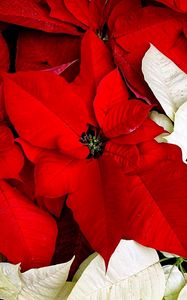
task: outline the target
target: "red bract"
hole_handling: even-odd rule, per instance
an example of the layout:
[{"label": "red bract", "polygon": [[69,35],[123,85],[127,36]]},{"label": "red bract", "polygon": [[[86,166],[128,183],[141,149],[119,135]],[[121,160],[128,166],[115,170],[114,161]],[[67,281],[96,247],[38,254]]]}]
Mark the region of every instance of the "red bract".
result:
[{"label": "red bract", "polygon": [[180,12],[184,12],[183,13],[187,12],[187,2],[184,0],[155,0],[162,3]]},{"label": "red bract", "polygon": [[0,19],[5,22],[21,25],[27,27],[38,29],[49,32],[61,32],[71,34],[80,35],[79,30],[75,26],[71,25],[73,17],[69,14],[67,10],[65,10],[64,15],[66,18],[66,20],[64,16],[64,22],[61,22],[56,19],[50,17],[50,10],[48,6],[42,1],[28,0],[22,0],[21,2],[18,0],[12,2],[11,0],[2,0],[0,3]]},{"label": "red bract", "polygon": [[54,251],[57,232],[55,221],[52,218],[29,201],[18,191],[2,180],[0,182],[0,204],[1,226],[0,247],[0,251],[10,262],[15,263],[21,262],[21,266],[22,270],[31,268],[44,266],[50,264],[51,259]]},{"label": "red bract", "polygon": [[[20,136],[20,142],[27,157],[35,163],[36,195],[51,198],[57,198],[68,194],[67,205],[72,209],[74,217],[93,249],[99,252],[107,262],[121,238],[134,239],[145,245],[158,249],[187,256],[187,245],[185,232],[181,233],[181,229],[186,227],[186,219],[184,214],[186,210],[187,189],[185,189],[187,174],[186,166],[180,161],[180,152],[177,147],[155,142],[154,137],[164,131],[147,117],[152,106],[135,99],[130,99],[128,91],[121,78],[118,70],[114,69],[108,48],[90,31],[85,34],[82,43],[81,68],[80,74],[73,83],[68,84],[63,78],[47,72],[21,72],[14,75],[4,75],[5,102],[8,115],[15,128]],[[176,210],[180,216],[176,221]]]},{"label": "red bract", "polygon": [[[57,35],[52,35],[48,33],[33,31],[26,31],[24,32],[20,32],[18,41],[17,45],[16,66],[16,71],[25,70],[43,70],[53,68],[61,65],[70,63],[80,58],[80,37],[69,36],[61,34]],[[62,74],[68,79],[73,79],[78,74],[79,70],[79,64],[80,63],[76,62],[67,70]]]},{"label": "red bract", "polygon": [[133,12],[124,18],[121,16],[117,19],[112,33],[114,40],[112,44],[113,51],[116,62],[123,72],[125,78],[138,95],[139,93],[143,98],[147,98],[149,102],[153,102],[154,98],[146,86],[141,71],[141,62],[144,55],[151,43],[156,46],[159,50],[170,58],[184,70],[187,70],[186,60],[184,58],[186,54],[187,43],[183,33],[183,26],[176,14],[168,9],[150,6],[142,8]]},{"label": "red bract", "polygon": [[40,210],[23,195],[4,180],[7,179],[17,179],[21,180],[19,174],[23,166],[24,158],[18,146],[14,144],[14,139],[12,133],[8,127],[3,124],[0,127],[0,204],[1,224],[0,247],[0,251],[10,262],[17,263],[21,262],[22,269],[27,269],[33,267],[39,267],[50,263],[53,254],[57,232],[55,224],[52,218]]},{"label": "red bract", "polygon": [[22,167],[23,167],[23,163],[24,161],[23,156],[18,146],[14,144],[14,139],[12,133],[8,127],[2,124],[0,126],[0,179],[4,179],[19,178],[19,173]]}]

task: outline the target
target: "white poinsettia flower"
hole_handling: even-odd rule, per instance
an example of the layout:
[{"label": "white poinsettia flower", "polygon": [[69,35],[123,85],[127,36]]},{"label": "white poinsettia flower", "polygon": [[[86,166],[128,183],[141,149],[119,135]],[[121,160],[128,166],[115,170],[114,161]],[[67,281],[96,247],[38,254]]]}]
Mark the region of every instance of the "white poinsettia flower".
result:
[{"label": "white poinsettia flower", "polygon": [[164,299],[167,300],[177,300],[178,298],[178,296],[181,290],[184,286],[186,282],[184,277],[183,275],[175,265],[167,265],[163,267],[164,272],[166,281],[166,285]]},{"label": "white poinsettia flower", "polygon": [[187,74],[180,69],[175,63],[166,56],[160,52],[157,48],[151,45],[149,49],[146,53],[142,61],[142,71],[144,75],[145,81],[146,81],[164,110],[167,116],[160,114],[156,112],[152,112],[150,116],[154,121],[163,127],[168,133],[161,135],[155,139],[159,142],[166,142],[177,145],[181,148],[182,152],[182,156],[184,163],[187,163]]}]

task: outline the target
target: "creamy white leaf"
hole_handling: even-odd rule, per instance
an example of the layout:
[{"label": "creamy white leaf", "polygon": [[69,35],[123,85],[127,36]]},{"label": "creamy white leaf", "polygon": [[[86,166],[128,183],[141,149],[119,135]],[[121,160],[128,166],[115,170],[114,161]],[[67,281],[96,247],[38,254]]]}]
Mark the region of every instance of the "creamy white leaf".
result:
[{"label": "creamy white leaf", "polygon": [[166,286],[164,299],[167,300],[177,300],[179,293],[184,286],[185,284],[185,280],[183,275],[176,266],[172,265],[167,265],[163,267],[164,272],[166,281]]},{"label": "creamy white leaf", "polygon": [[65,285],[73,259],[69,261],[69,262],[42,268],[36,269],[31,269],[26,272],[21,274],[22,288],[21,294],[19,296],[18,300],[26,300],[24,299],[33,300],[47,300],[47,299],[51,300],[56,299],[60,292],[63,286]]},{"label": "creamy white leaf", "polygon": [[143,247],[134,241],[126,241],[122,240],[119,244],[111,258],[106,272],[105,264],[103,259],[99,254],[95,257],[84,271],[70,294],[68,300],[129,300],[129,299],[134,300],[140,299],[149,300],[160,300],[163,298],[165,286],[165,277],[161,266],[159,262],[159,258],[156,251],[150,248]]},{"label": "creamy white leaf", "polygon": [[18,296],[21,290],[21,282],[19,274],[20,274],[20,266],[19,264],[15,265],[8,263],[0,263],[0,298],[2,298],[8,300],[14,300],[18,299]]},{"label": "creamy white leaf", "polygon": [[177,300],[186,300],[187,298],[187,283],[180,292],[178,297]]},{"label": "creamy white leaf", "polygon": [[187,75],[171,60],[166,56],[160,52],[157,48],[151,45],[149,49],[146,53],[142,61],[142,71],[144,75],[145,81],[146,81],[163,108],[166,113],[173,122],[174,120],[175,113],[181,105],[187,101]]}]

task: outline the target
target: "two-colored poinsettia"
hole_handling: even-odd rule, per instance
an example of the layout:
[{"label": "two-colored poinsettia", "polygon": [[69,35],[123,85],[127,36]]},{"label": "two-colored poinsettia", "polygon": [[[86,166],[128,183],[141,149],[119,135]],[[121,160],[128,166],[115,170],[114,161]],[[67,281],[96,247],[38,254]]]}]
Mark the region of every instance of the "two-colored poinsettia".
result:
[{"label": "two-colored poinsettia", "polygon": [[[72,209],[75,219],[94,250],[100,252],[107,262],[121,238],[135,239],[141,243],[159,249],[187,256],[186,233],[180,229],[187,226],[186,217],[182,218],[186,209],[187,192],[185,188],[187,171],[186,167],[180,159],[180,154],[176,146],[155,143],[154,138],[164,130],[148,118],[152,107],[136,99],[131,98],[118,70],[114,69],[110,54],[106,46],[89,30],[85,35],[82,42],[81,70],[79,75],[73,83],[69,84],[62,78],[49,72],[20,72],[14,75],[4,75],[5,106],[9,117],[19,135],[19,141],[26,155],[35,165],[35,174],[36,194],[50,198],[55,198],[68,194],[67,205]],[[176,213],[180,214],[181,218],[176,222]]]}]

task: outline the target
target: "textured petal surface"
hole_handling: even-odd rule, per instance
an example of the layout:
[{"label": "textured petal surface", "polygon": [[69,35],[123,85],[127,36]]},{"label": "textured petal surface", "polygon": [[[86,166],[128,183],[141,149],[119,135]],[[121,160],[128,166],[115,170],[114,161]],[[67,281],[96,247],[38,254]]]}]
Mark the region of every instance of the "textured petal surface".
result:
[{"label": "textured petal surface", "polygon": [[164,294],[165,282],[163,271],[158,261],[159,259],[155,250],[148,248],[142,246],[133,241],[126,241],[122,240],[119,244],[115,251],[111,257],[108,267],[107,272],[106,271],[104,262],[101,256],[98,255],[93,259],[85,270],[73,289],[67,300],[90,299],[91,300],[102,299],[122,299],[126,300],[133,299],[131,300],[143,299],[147,300],[151,299],[156,300],[161,300]]},{"label": "textured petal surface", "polygon": [[5,22],[12,23],[27,27],[38,29],[49,32],[61,32],[71,34],[79,34],[78,30],[72,25],[65,22],[61,22],[55,19],[50,18],[49,13],[50,13],[48,7],[44,5],[43,6],[41,2],[32,0],[22,0],[21,2],[17,0],[13,2],[9,0],[2,0],[0,4],[0,19]]},{"label": "textured petal surface", "polygon": [[145,79],[158,100],[163,108],[170,119],[174,121],[174,116],[177,110],[183,103],[187,101],[187,75],[173,62],[152,45],[146,53],[143,59],[142,64],[142,69]]},{"label": "textured petal surface", "polygon": [[90,30],[85,33],[85,34],[82,40],[81,51],[81,61],[80,72],[75,81],[73,82],[72,87],[81,97],[87,104],[90,111],[92,111],[93,101],[96,93],[96,89],[99,83],[103,78],[106,75],[114,68],[114,66],[111,53],[105,44]]},{"label": "textured petal surface", "polygon": [[[80,147],[79,139],[83,131],[86,131],[86,123],[92,123],[84,104],[80,99],[71,89],[68,83],[61,77],[48,72],[21,72],[14,75],[5,77],[4,84],[6,103],[6,108],[9,116],[16,129],[22,138],[36,146],[50,148],[56,148],[59,137],[62,136],[68,145],[68,142],[76,148]],[[77,112],[81,110],[81,114],[77,119]]]},{"label": "textured petal surface", "polygon": [[34,267],[38,267],[46,265],[50,263],[54,250],[57,231],[55,222],[49,215],[45,213],[30,202],[20,193],[2,180],[0,183],[0,199],[1,207],[0,211],[1,219],[1,227],[0,250],[10,262],[16,263],[21,262],[22,269],[28,269]]},{"label": "textured petal surface", "polygon": [[[40,70],[47,69],[59,66],[63,64],[72,62],[80,57],[80,39],[79,37],[63,35],[64,34],[54,35],[44,32],[36,31],[21,31],[19,35],[17,46],[16,63],[16,71],[35,70]],[[71,79],[77,75],[79,70],[77,62],[68,70],[67,69],[63,75],[68,79]],[[32,49],[32,51],[29,50]]]},{"label": "textured petal surface", "polygon": [[45,300],[55,300],[58,295],[60,294],[62,289],[66,282],[73,259],[65,263],[59,264],[52,266],[29,270],[21,274],[20,275],[22,283],[22,290],[19,296],[19,300],[29,299],[30,296],[32,299]]}]

